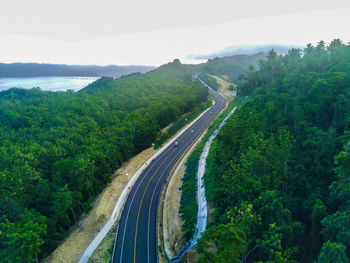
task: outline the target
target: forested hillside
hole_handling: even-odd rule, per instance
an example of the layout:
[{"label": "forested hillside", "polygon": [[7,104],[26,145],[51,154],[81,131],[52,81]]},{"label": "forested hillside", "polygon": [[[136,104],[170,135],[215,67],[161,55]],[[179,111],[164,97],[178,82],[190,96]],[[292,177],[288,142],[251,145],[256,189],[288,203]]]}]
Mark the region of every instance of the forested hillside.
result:
[{"label": "forested hillside", "polygon": [[327,46],[322,40],[315,46],[309,45],[303,50],[291,49],[286,56],[277,56],[274,51],[269,52],[266,61],[261,61],[259,70],[250,72],[238,88],[238,94],[251,96],[228,121],[215,140],[207,160],[208,168],[205,177],[207,197],[214,210],[208,229],[198,245],[198,251],[203,254],[200,262],[294,262],[342,263],[349,262],[350,254],[350,60],[350,45],[343,44],[340,40],[334,40]]},{"label": "forested hillside", "polygon": [[216,79],[212,77],[207,74],[201,73],[198,77],[213,89],[217,91],[218,91],[218,90],[220,86],[217,82],[217,80]]},{"label": "forested hillside", "polygon": [[245,74],[249,68],[249,67],[253,66],[254,67],[258,66],[259,60],[265,59],[266,53],[261,52],[253,55],[240,55],[230,56],[219,58],[209,59],[207,63],[196,66],[198,69],[198,71],[202,71],[210,74],[224,76],[228,76],[231,82],[236,82],[240,79],[240,75]]},{"label": "forested hillside", "polygon": [[[194,74],[199,73],[197,72],[208,73],[214,75],[224,77],[228,77],[229,82],[237,83],[241,79],[242,79],[244,74],[251,69],[258,68],[260,60],[266,60],[266,53],[261,52],[253,55],[238,55],[222,57],[217,57],[213,59],[209,59],[206,63],[194,65],[183,65],[183,70],[190,71]],[[178,63],[180,61],[174,60]]]},{"label": "forested hillside", "polygon": [[296,46],[276,44],[265,44],[257,45],[245,44],[243,45],[237,45],[231,46],[217,52],[211,53],[212,54],[190,56],[192,57],[190,58],[199,59],[213,59],[217,57],[231,57],[245,55],[252,55],[260,53],[266,53],[273,49],[279,54],[286,54],[290,48],[302,48],[302,46]]},{"label": "forested hillside", "polygon": [[0,251],[0,262],[34,262],[54,249],[63,238],[68,230],[84,211],[88,211],[92,200],[111,179],[111,175],[121,164],[140,151],[151,146],[162,128],[174,121],[184,113],[195,110],[207,101],[208,92],[206,87],[194,80],[186,68],[177,61],[146,74],[135,74],[118,79],[102,78],[79,92],[49,92],[38,89],[24,90],[15,88],[0,92]]}]

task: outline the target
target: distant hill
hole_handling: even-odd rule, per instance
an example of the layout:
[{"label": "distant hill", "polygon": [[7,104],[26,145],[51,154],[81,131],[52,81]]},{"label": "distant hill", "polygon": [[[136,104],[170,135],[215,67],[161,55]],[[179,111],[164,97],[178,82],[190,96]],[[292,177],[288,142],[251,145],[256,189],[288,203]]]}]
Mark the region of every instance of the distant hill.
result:
[{"label": "distant hill", "polygon": [[208,54],[194,55],[189,56],[189,58],[194,59],[212,59],[218,57],[234,56],[239,55],[251,55],[263,52],[266,53],[273,49],[279,54],[287,54],[288,50],[292,48],[299,48],[303,49],[303,47],[294,45],[288,45],[272,44],[268,44],[266,45],[252,45],[234,46],[228,47],[222,50],[212,53]]},{"label": "distant hill", "polygon": [[201,64],[197,66],[202,72],[223,76],[224,75],[229,77],[231,81],[236,82],[238,79],[239,75],[247,73],[248,68],[252,65],[257,69],[259,61],[265,59],[266,54],[262,52],[256,54],[252,55],[240,55],[230,56],[219,58],[209,59],[207,63]]},{"label": "distant hill", "polygon": [[207,73],[219,76],[227,76],[231,82],[238,82],[239,75],[246,74],[250,66],[254,66],[255,70],[259,68],[259,61],[266,59],[266,53],[261,52],[253,55],[240,55],[230,56],[219,58],[209,59],[206,63],[198,64],[183,64],[177,59],[170,63],[160,66],[156,71],[166,72],[170,72],[173,74],[178,74],[182,75],[186,72],[191,72],[192,74],[201,73],[199,72]]},{"label": "distant hill", "polygon": [[25,63],[0,63],[0,77],[33,77],[56,76],[85,76],[100,77],[104,76],[111,77],[118,77],[129,74],[137,72],[145,73],[155,68],[151,66],[139,66],[135,65],[127,66],[121,66],[111,65],[107,66],[85,65],[76,65],[54,64]]},{"label": "distant hill", "polygon": [[[119,77],[135,73],[145,73],[157,68],[150,66],[119,66],[113,65],[107,66],[85,65],[46,64],[32,63],[0,63],[0,77],[34,77],[57,76],[68,76],[115,77]],[[202,72],[222,76],[228,76],[232,82],[236,82],[240,74],[245,74],[251,64],[257,68],[259,60],[265,58],[265,53],[261,52],[253,55],[239,55],[210,59],[205,63],[194,65],[182,65],[179,60],[175,59],[173,63],[165,64],[159,68],[166,72],[170,71],[174,74],[183,74],[185,70],[193,73]]]}]

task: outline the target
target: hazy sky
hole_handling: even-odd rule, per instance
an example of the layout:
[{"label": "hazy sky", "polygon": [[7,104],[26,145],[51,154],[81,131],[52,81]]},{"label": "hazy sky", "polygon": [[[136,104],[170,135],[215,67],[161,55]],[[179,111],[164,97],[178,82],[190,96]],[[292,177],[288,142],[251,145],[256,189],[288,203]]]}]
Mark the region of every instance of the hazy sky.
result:
[{"label": "hazy sky", "polygon": [[340,38],[345,41],[350,41],[350,0],[239,0],[218,0],[212,1],[202,0],[53,0],[1,0],[0,9],[0,62],[15,62],[13,61],[78,64],[117,64],[121,65],[132,64],[160,65],[177,57],[183,60],[189,55],[215,52],[230,46],[246,44],[269,44],[273,43],[303,45],[309,42],[315,43],[321,39],[328,41],[334,38]]}]

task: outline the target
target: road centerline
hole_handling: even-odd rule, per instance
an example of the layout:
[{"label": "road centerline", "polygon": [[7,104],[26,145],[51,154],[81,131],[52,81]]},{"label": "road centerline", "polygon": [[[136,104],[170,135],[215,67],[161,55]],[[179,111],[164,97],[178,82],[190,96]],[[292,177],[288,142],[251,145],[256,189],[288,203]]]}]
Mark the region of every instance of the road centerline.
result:
[{"label": "road centerline", "polygon": [[[133,202],[134,199],[136,195],[139,188],[144,180],[147,176],[148,174],[151,170],[154,165],[162,159],[160,158],[154,162],[150,167],[139,183],[133,194],[133,196],[131,200],[130,205],[129,205],[126,219],[127,222],[129,217],[130,212]],[[123,251],[124,245],[125,236],[127,225],[125,225],[124,228],[122,239],[121,249],[121,253],[120,262],[122,262],[123,255]],[[164,154],[172,149],[170,148],[168,148],[165,152],[164,150]],[[117,239],[116,240],[117,242]]]}]

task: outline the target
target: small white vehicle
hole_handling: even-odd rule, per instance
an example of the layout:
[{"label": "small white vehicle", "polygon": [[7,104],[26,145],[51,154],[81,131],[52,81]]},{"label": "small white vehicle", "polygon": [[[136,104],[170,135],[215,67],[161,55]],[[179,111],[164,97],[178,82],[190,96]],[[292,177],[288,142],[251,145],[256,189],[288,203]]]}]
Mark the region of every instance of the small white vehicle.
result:
[{"label": "small white vehicle", "polygon": [[174,143],[174,147],[177,147],[178,146],[178,142],[177,141]]}]

